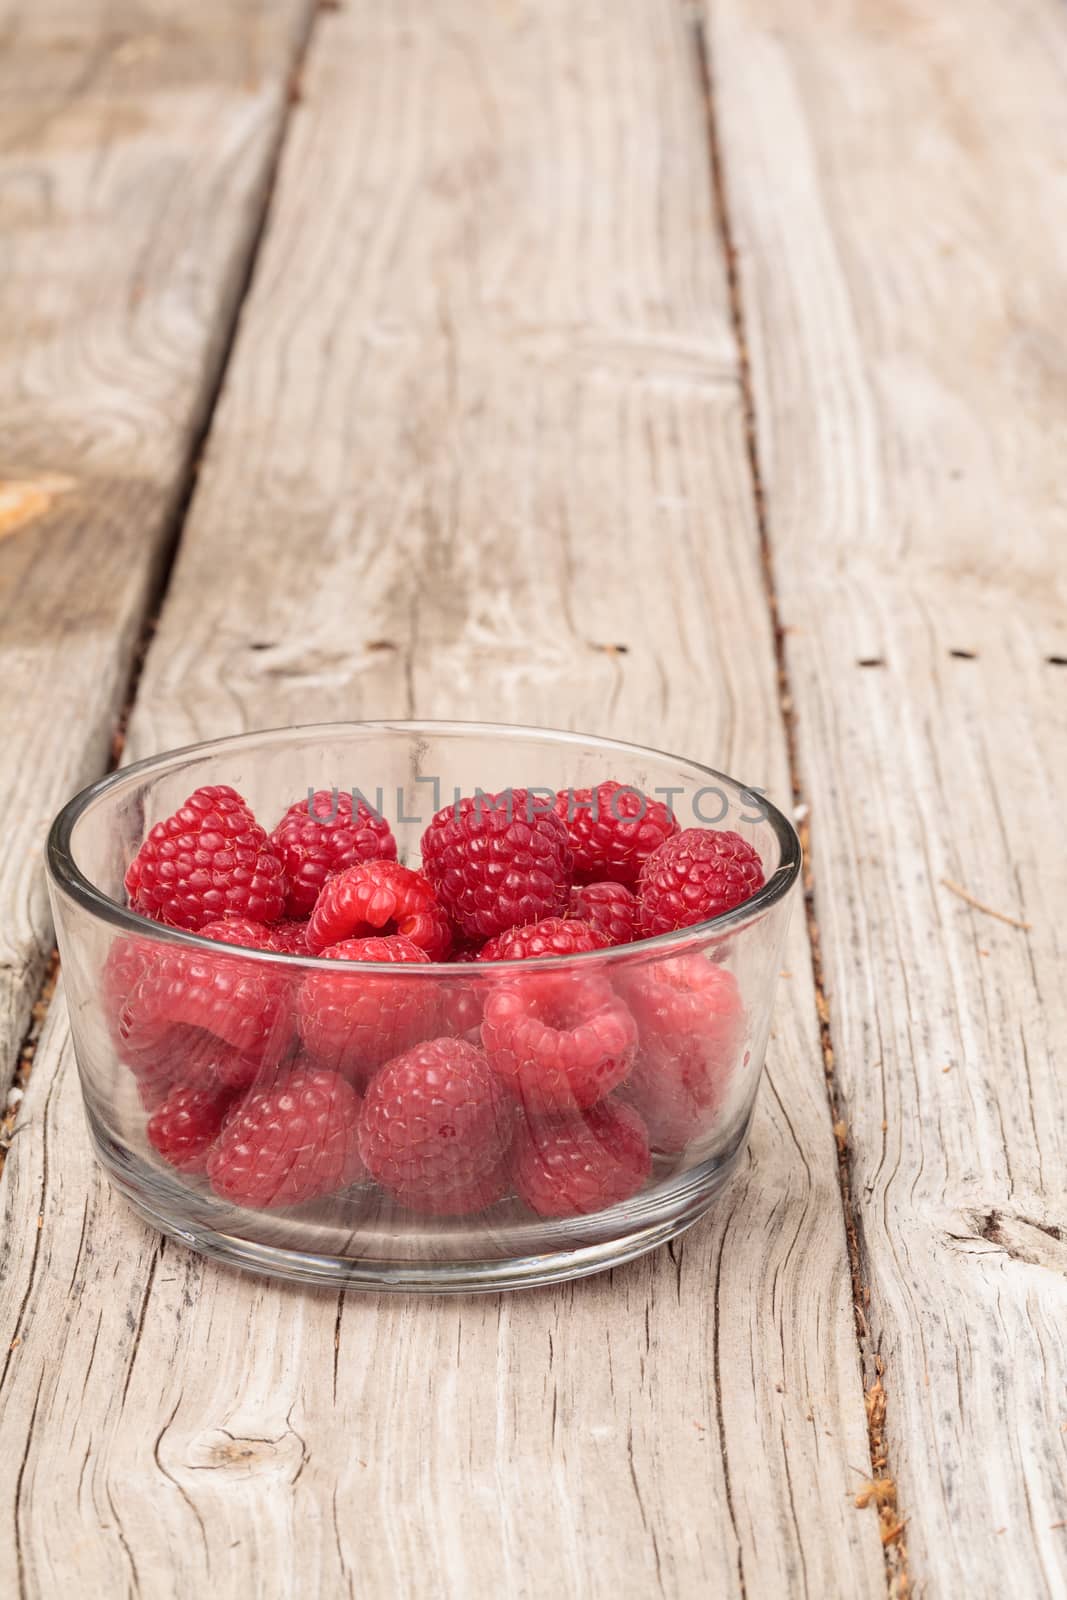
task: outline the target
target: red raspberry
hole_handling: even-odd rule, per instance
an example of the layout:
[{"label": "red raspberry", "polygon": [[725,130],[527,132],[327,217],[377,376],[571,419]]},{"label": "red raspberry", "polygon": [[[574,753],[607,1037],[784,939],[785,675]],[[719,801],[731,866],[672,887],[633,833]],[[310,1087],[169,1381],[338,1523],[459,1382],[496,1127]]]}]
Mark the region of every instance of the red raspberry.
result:
[{"label": "red raspberry", "polygon": [[529,1123],[519,1134],[515,1164],[515,1184],[520,1197],[540,1218],[558,1218],[591,1213],[633,1197],[651,1174],[649,1142],[642,1118],[629,1106],[608,1100],[585,1112]]},{"label": "red raspberry", "polygon": [[646,937],[702,922],[745,901],[765,883],[760,855],[734,831],[690,828],[676,835],[649,857],[641,871],[638,889],[641,929]]},{"label": "red raspberry", "polygon": [[459,980],[439,987],[438,992],[441,1031],[465,1039],[479,1046],[481,1042],[480,1030],[483,1014],[485,994],[489,991],[486,986]]},{"label": "red raspberry", "polygon": [[457,807],[446,807],[435,815],[422,837],[422,865],[440,900],[466,938],[478,942],[522,924],[563,913],[566,905],[573,863],[564,824],[546,804],[521,788],[494,795],[463,798]]},{"label": "red raspberry", "polygon": [[122,939],[113,942],[102,975],[103,1004],[116,1053],[135,1077],[143,1105],[150,1110],[156,1109],[173,1089],[180,1087],[207,1089],[219,1087],[246,1088],[261,1069],[261,1055],[246,1056],[200,1028],[158,1019],[131,1003],[141,979],[151,971],[160,947],[146,940]]},{"label": "red raspberry", "polygon": [[567,916],[586,922],[603,934],[611,946],[632,942],[638,938],[638,904],[633,892],[623,884],[609,881],[601,881],[575,886],[571,891]]},{"label": "red raspberry", "polygon": [[650,854],[680,829],[667,804],[651,799],[641,791],[609,779],[590,789],[559,791],[555,809],[565,823],[574,858],[574,878],[579,882],[606,880],[629,884],[636,881],[642,864]]},{"label": "red raspberry", "polygon": [[619,1094],[638,1109],[647,1124],[653,1148],[673,1154],[711,1130],[743,1047],[746,1022],[745,1011],[737,981],[728,970],[696,955],[645,964],[620,980],[639,1029],[640,1046],[637,1062]]},{"label": "red raspberry", "polygon": [[268,947],[276,953],[303,956],[310,955],[307,943],[307,922],[302,920],[284,919],[269,928],[270,942]]},{"label": "red raspberry", "polygon": [[477,956],[478,962],[532,959],[553,956],[565,956],[607,948],[610,941],[589,924],[581,921],[549,917],[539,922],[511,929],[487,941]]},{"label": "red raspberry", "polygon": [[493,1069],[523,1101],[529,1115],[544,1115],[587,1108],[611,1092],[629,1073],[636,1049],[637,1030],[629,1011],[604,979],[595,975],[533,975],[504,982],[487,997],[481,1035]]},{"label": "red raspberry", "polygon": [[418,1197],[434,1197],[438,1205],[457,1190],[469,1191],[498,1166],[509,1148],[514,1128],[514,1102],[490,1068],[483,1051],[460,1039],[445,1037],[423,1043],[388,1063],[374,1076],[368,1089],[360,1129],[360,1150],[369,1172],[389,1190],[402,1193],[408,1205]]},{"label": "red raspberry", "polygon": [[381,935],[402,935],[425,951],[429,960],[444,960],[451,946],[451,928],[431,886],[421,873],[393,862],[377,861],[351,868],[330,879],[321,892],[308,925],[307,942],[310,953],[319,954],[343,941]]},{"label": "red raspberry", "polygon": [[101,973],[101,1000],[112,1042],[118,1054],[135,1069],[136,1048],[132,1050],[122,1027],[122,1014],[128,998],[150,964],[154,948],[150,942],[139,938],[119,937],[111,943]]},{"label": "red raspberry", "polygon": [[169,1030],[153,1048],[128,1052],[124,1059],[136,1081],[142,1105],[149,1111],[157,1110],[174,1091],[184,1088],[210,1091],[246,1087],[256,1073],[257,1063],[234,1052],[217,1040],[197,1029],[178,1027]]},{"label": "red raspberry", "polygon": [[358,1129],[361,1099],[353,1087],[335,1073],[298,1066],[275,1086],[248,1094],[228,1117],[207,1161],[207,1174],[214,1192],[237,1205],[266,1208],[295,1205],[346,1188],[365,1176],[358,1148]]},{"label": "red raspberry", "polygon": [[203,1029],[235,1050],[258,1061],[279,1061],[289,1051],[294,1033],[285,984],[275,969],[234,956],[208,954],[162,945],[155,949],[120,1009],[117,1027],[123,1051],[140,1056],[160,1048],[171,1030],[180,1026]]},{"label": "red raspberry", "polygon": [[183,1172],[202,1173],[206,1170],[208,1154],[220,1131],[227,1113],[233,1102],[233,1094],[218,1087],[194,1087],[184,1086],[173,1090],[149,1119],[146,1132],[149,1142],[168,1163]]},{"label": "red raspberry", "polygon": [[172,925],[194,931],[228,913],[271,924],[283,914],[285,889],[282,864],[244,799],[228,786],[208,786],[197,789],[176,813],[152,828],[126,873],[125,883],[131,906],[142,914]]},{"label": "red raspberry", "polygon": [[345,970],[345,963],[354,961],[425,965],[430,957],[403,936],[346,940],[324,952],[325,958],[338,963],[338,972],[313,971],[304,980],[298,1003],[299,1022],[305,1046],[316,1062],[339,1072],[361,1087],[380,1065],[435,1032],[437,1010],[435,985],[384,971],[380,977]]},{"label": "red raspberry", "polygon": [[426,1215],[447,1216],[463,1216],[475,1214],[502,1200],[511,1190],[510,1160],[506,1157],[486,1174],[465,1185],[430,1191],[420,1187],[393,1191],[393,1197],[401,1207]]},{"label": "red raspberry", "polygon": [[284,866],[287,893],[285,913],[291,918],[305,918],[310,914],[325,882],[345,869],[373,859],[396,860],[397,846],[387,821],[359,799],[353,808],[353,794],[326,790],[315,793],[312,799],[291,804],[269,838]]},{"label": "red raspberry", "polygon": [[286,919],[269,926],[246,918],[229,917],[208,924],[199,930],[200,936],[218,941],[280,954],[308,955],[305,922]]},{"label": "red raspberry", "polygon": [[228,917],[205,924],[198,932],[201,937],[246,948],[268,951],[273,948],[272,942],[273,928],[261,922],[241,917]]}]

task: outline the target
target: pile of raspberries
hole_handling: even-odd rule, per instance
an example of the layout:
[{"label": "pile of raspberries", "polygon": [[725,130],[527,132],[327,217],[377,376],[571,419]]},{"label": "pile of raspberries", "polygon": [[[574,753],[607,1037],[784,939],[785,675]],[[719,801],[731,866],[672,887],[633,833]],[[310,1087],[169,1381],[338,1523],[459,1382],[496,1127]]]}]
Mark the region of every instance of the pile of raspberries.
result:
[{"label": "pile of raspberries", "polygon": [[[292,804],[269,835],[234,788],[203,786],[149,833],[125,875],[130,907],[145,916],[219,944],[219,954],[128,935],[112,945],[103,974],[104,1003],[118,1054],[134,1076],[148,1115],[147,1138],[160,1157],[236,1206],[293,1207],[373,1180],[401,1207],[427,1216],[472,1215],[512,1194],[543,1219],[582,1215],[632,1197],[650,1176],[652,1151],[675,1155],[710,1128],[745,1041],[745,1014],[735,977],[703,955],[640,955],[605,966],[594,953],[703,921],[748,899],[764,882],[760,856],[735,832],[680,828],[667,806],[614,781],[549,799],[522,789],[466,798],[435,814],[421,840],[421,870],[400,864],[389,823],[356,797],[328,790]],[[232,947],[327,959],[337,970],[241,959]],[[412,971],[431,962],[453,964],[455,975]]]}]

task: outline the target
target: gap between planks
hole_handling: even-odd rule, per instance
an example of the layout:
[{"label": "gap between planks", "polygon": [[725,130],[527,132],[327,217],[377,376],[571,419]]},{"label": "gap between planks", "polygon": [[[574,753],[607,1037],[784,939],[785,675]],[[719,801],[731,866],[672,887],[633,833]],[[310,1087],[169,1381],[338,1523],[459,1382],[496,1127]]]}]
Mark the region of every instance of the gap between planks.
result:
[{"label": "gap between planks", "polygon": [[[192,433],[173,514],[158,557],[156,573],[130,663],[126,687],[109,746],[109,759],[103,775],[113,773],[121,762],[129,719],[137,696],[147,653],[168,593],[197,480],[202,456],[208,440],[235,344],[243,307],[250,291],[272,207],[280,165],[294,109],[299,105],[302,72],[319,14],[337,9],[337,0],[322,0],[310,7],[294,53],[286,98],[286,109],[265,165],[259,206],[228,317],[221,325],[214,362],[200,417]],[[12,1061],[8,1080],[6,1069],[0,1085],[5,1102],[0,1107],[0,1174],[18,1126],[18,1109],[31,1072],[35,1050],[56,989],[60,966],[58,949],[53,947],[31,1009],[29,1023]]]},{"label": "gap between planks", "polygon": [[861,1511],[873,1502],[877,1506],[890,1596],[903,1600],[912,1592],[907,1562],[906,1519],[898,1507],[895,1477],[889,1459],[886,1431],[887,1394],[883,1385],[884,1362],[872,1345],[866,1313],[871,1291],[864,1279],[860,1221],[854,1201],[846,1111],[836,1077],[831,1013],[825,983],[814,884],[810,815],[800,775],[795,705],[789,676],[785,639],[775,581],[772,541],[760,467],[756,405],[746,333],[745,309],[727,197],[723,159],[716,115],[714,67],[704,19],[689,0],[681,0],[684,18],[690,30],[705,115],[709,148],[713,211],[722,242],[733,331],[736,343],[746,450],[767,604],[774,641],[776,671],[794,809],[803,850],[803,897],[827,1098],[838,1157],[838,1177],[850,1272],[856,1336],[862,1371],[870,1456],[870,1481],[860,1486],[855,1501]]}]

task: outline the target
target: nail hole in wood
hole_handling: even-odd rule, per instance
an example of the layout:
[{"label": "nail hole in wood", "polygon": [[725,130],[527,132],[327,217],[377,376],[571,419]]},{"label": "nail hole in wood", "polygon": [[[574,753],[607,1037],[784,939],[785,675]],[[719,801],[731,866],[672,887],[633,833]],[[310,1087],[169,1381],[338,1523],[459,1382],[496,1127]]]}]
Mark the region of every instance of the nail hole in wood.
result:
[{"label": "nail hole in wood", "polygon": [[273,648],[273,641],[252,641],[249,648],[254,651],[262,651]]},{"label": "nail hole in wood", "polygon": [[977,653],[970,650],[954,648],[949,650],[950,657],[958,659],[969,660],[977,659]]},{"label": "nail hole in wood", "polygon": [[856,665],[862,668],[879,668],[885,665],[884,659],[880,657],[870,657],[866,658],[858,658]]},{"label": "nail hole in wood", "polygon": [[591,648],[610,655],[623,654],[629,653],[629,646],[622,643],[603,643],[592,641],[590,643]]},{"label": "nail hole in wood", "polygon": [[1067,656],[1062,655],[1052,654],[1046,658],[1048,664],[1056,666],[1067,666]]}]

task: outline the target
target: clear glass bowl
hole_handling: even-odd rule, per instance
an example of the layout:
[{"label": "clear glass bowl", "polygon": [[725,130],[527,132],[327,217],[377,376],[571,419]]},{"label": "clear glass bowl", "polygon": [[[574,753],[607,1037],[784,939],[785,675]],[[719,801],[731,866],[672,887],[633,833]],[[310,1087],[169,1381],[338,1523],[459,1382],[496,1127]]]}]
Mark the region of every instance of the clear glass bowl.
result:
[{"label": "clear glass bowl", "polygon": [[[670,1239],[704,1214],[744,1148],[762,1066],[782,943],[801,864],[800,844],[788,819],[765,799],[698,763],[624,743],[529,728],[456,723],[379,722],[312,726],[254,733],[175,751],[125,768],[80,793],[56,817],[47,847],[50,888],[89,1130],[99,1158],[115,1184],[151,1224],[195,1249],[242,1268],[335,1287],[441,1291],[496,1290],[578,1276],[624,1262]],[[574,1026],[591,985],[622,1031],[626,1075],[611,1097],[636,1109],[649,1130],[650,1160],[639,1192],[589,1213],[539,1217],[517,1197],[507,1156],[465,1216],[410,1209],[364,1176],[337,1192],[298,1204],[252,1209],[220,1198],[202,1173],[177,1170],[157,1154],[145,1131],[151,1111],[178,1067],[190,1082],[206,1060],[241,1039],[235,1030],[252,994],[263,997],[255,1091],[291,1069],[315,981],[324,972],[337,982],[341,963],[227,946],[155,923],[127,909],[123,878],[148,829],[203,784],[228,784],[242,793],[268,832],[288,805],[316,789],[358,790],[388,818],[403,862],[417,866],[420,836],[433,811],[462,795],[515,788],[582,789],[611,778],[669,800],[681,825],[731,827],[760,851],[765,886],[740,907],[690,928],[610,949],[536,961],[392,966],[346,963],[341,977],[361,1018],[403,1015],[419,1037],[461,1036],[481,1046],[485,1012],[507,991],[546,1028]],[[210,1029],[179,1024],[154,1035],[126,1027],[141,975],[151,962],[217,981],[242,1002],[220,1007]],[[592,1163],[613,1168],[600,1111],[574,1111]],[[515,1104],[513,1150],[542,1138],[542,1123]],[[388,1057],[398,1042],[384,1027],[372,1053]],[[368,1065],[362,1059],[355,1081],[365,1087]]]}]

